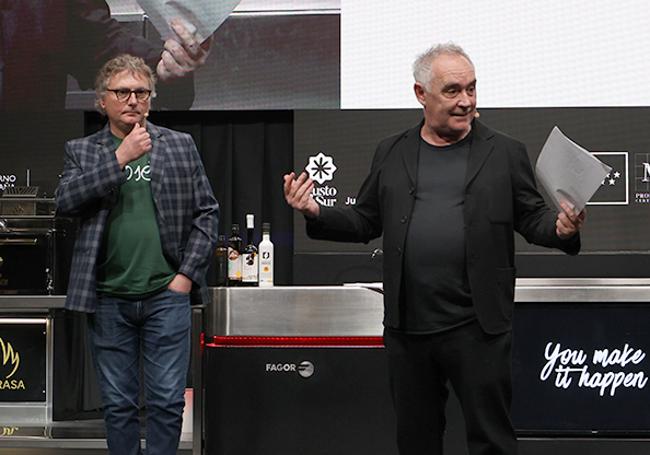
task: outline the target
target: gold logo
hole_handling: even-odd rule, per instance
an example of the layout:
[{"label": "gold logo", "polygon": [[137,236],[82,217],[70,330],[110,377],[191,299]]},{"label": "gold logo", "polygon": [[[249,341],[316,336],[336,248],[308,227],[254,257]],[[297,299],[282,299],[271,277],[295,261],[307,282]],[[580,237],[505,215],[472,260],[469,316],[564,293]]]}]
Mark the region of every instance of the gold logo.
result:
[{"label": "gold logo", "polygon": [[18,368],[20,364],[20,356],[18,352],[15,352],[11,344],[8,342],[5,343],[1,337],[0,340],[0,347],[2,355],[2,365],[4,366],[8,364],[13,367],[10,373],[4,379],[9,379],[14,375]]},{"label": "gold logo", "polygon": [[0,436],[13,436],[16,431],[19,430],[19,427],[2,427],[2,432],[1,430]]}]

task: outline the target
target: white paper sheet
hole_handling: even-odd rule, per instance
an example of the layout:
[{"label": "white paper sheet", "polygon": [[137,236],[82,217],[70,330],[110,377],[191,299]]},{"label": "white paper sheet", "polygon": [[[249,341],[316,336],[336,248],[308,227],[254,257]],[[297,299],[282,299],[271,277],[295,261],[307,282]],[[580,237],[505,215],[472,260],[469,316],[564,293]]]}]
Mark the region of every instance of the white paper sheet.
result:
[{"label": "white paper sheet", "polygon": [[611,168],[597,159],[588,151],[565,136],[556,125],[546,140],[536,164],[536,176],[552,200],[557,209],[561,210],[560,203],[566,200],[574,209],[575,213],[582,211],[588,201],[598,189]]},{"label": "white paper sheet", "polygon": [[241,0],[137,0],[139,4],[160,34],[163,40],[177,37],[168,23],[173,19],[179,19],[190,33],[196,33],[197,40],[201,43],[207,39],[228,17]]}]

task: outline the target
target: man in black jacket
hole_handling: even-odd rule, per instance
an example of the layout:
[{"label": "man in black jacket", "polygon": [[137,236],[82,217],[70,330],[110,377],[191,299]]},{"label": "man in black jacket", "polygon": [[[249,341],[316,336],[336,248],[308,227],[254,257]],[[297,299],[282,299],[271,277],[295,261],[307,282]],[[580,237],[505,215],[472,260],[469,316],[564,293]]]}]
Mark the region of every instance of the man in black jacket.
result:
[{"label": "man in black jacket", "polygon": [[451,43],[432,47],[414,62],[415,94],[423,108],[424,118],[418,126],[380,142],[370,172],[359,192],[356,205],[343,208],[320,207],[311,196],[313,183],[303,172],[297,179],[294,173],[284,176],[284,189],[287,202],[307,217],[307,232],[313,238],[364,243],[383,234],[384,260],[385,343],[389,361],[391,390],[397,418],[397,440],[401,455],[441,454],[445,422],[444,410],[450,382],[459,398],[466,420],[469,454],[516,455],[516,440],[510,417],[511,391],[511,334],[515,279],[514,258],[514,231],[521,233],[529,242],[577,254],[580,248],[579,232],[585,213],[575,214],[567,204],[558,215],[547,207],[537,190],[525,145],[476,121],[476,78],[472,61],[461,48]]}]

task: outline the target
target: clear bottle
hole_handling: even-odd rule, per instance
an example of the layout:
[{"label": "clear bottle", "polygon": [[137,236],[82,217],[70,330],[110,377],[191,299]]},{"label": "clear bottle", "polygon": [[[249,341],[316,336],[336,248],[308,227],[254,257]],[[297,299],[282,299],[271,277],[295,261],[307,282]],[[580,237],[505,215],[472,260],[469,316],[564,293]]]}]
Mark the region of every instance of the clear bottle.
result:
[{"label": "clear bottle", "polygon": [[254,228],[254,214],[246,214],[247,232],[247,244],[243,250],[242,281],[242,286],[258,286],[258,281],[259,266],[258,263],[258,251],[253,242]]},{"label": "clear bottle", "polygon": [[270,287],[274,285],[274,246],[270,239],[270,223],[263,223],[262,233],[263,231],[262,240],[259,245],[259,287]]},{"label": "clear bottle", "polygon": [[242,240],[239,231],[239,224],[235,223],[232,226],[231,235],[228,240],[228,286],[240,286],[242,281],[242,254],[241,256]]},{"label": "clear bottle", "polygon": [[215,258],[216,280],[216,286],[227,286],[228,282],[228,267],[229,263],[228,258],[228,248],[227,241],[225,235],[219,235],[218,238],[217,246],[215,250]]}]

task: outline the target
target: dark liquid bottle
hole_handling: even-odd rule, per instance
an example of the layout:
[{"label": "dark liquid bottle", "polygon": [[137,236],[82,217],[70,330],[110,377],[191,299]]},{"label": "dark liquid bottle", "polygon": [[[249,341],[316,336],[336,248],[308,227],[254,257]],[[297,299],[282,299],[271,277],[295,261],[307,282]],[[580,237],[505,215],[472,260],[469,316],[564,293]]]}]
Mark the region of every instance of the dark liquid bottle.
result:
[{"label": "dark liquid bottle", "polygon": [[219,235],[218,238],[217,246],[215,250],[215,258],[216,280],[216,286],[227,286],[228,282],[228,247],[225,235]]},{"label": "dark liquid bottle", "polygon": [[253,244],[254,228],[254,215],[250,214],[246,215],[247,225],[247,245],[244,247],[242,255],[243,259],[242,268],[242,286],[258,286],[259,269],[258,260],[259,260],[257,247]]},{"label": "dark liquid bottle", "polygon": [[241,253],[242,245],[242,240],[239,233],[239,225],[235,222],[232,226],[231,236],[228,240],[228,286],[240,286],[242,278],[242,257]]}]

